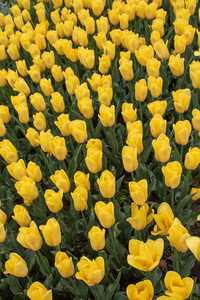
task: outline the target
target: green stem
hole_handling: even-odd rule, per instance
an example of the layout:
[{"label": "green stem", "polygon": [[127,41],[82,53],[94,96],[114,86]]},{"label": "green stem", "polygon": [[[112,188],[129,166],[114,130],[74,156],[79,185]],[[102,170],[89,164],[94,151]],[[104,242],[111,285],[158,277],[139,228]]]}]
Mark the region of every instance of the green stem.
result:
[{"label": "green stem", "polygon": [[52,161],[51,157],[51,153],[48,153],[48,159],[50,163],[51,168],[53,172],[54,174],[55,172],[55,171]]},{"label": "green stem", "polygon": [[116,139],[113,132],[113,127],[109,127],[110,136],[111,142],[111,146],[115,155],[117,154],[117,150]]},{"label": "green stem", "polygon": [[90,129],[91,127],[92,137],[95,137],[94,127],[93,124],[92,119],[87,120],[89,121]]},{"label": "green stem", "polygon": [[6,228],[9,232],[10,233],[12,233],[12,229],[11,231],[9,224],[7,222],[4,224]]},{"label": "green stem", "polygon": [[31,277],[30,279],[29,275],[26,276],[30,284],[32,284],[33,283]]},{"label": "green stem", "polygon": [[180,153],[181,157],[181,162],[182,164],[183,156],[183,145],[181,145],[181,149]]},{"label": "green stem", "polygon": [[40,259],[47,274],[50,275],[51,275],[51,271],[49,267],[44,260],[43,256],[40,251],[41,250],[37,250],[36,253]]},{"label": "green stem", "polygon": [[73,154],[75,150],[74,147],[71,135],[69,135],[69,140],[72,150]]},{"label": "green stem", "polygon": [[195,103],[194,108],[198,108],[198,89],[195,89]]},{"label": "green stem", "polygon": [[143,116],[142,107],[142,103],[141,102],[139,103],[140,107],[140,119],[143,124]]},{"label": "green stem", "polygon": [[134,180],[134,172],[131,172],[131,176],[133,182]]},{"label": "green stem", "polygon": [[82,210],[81,213],[85,226],[86,228],[87,226],[87,222],[85,218],[84,213]]},{"label": "green stem", "polygon": [[69,277],[68,277],[71,284],[78,293],[80,296],[79,289],[78,291],[77,287],[74,282],[71,276]]},{"label": "green stem", "polygon": [[64,170],[66,173],[67,175],[68,170],[67,172],[67,168],[64,160],[62,162]]},{"label": "green stem", "polygon": [[128,84],[129,86],[129,90],[131,98],[131,102],[134,103],[133,93],[131,81],[130,80]]},{"label": "green stem", "polygon": [[60,250],[60,245],[59,245],[55,247],[57,252],[61,251]]},{"label": "green stem", "polygon": [[174,189],[171,189],[171,207],[174,212]]},{"label": "green stem", "polygon": [[118,265],[120,267],[121,264],[119,258],[117,254],[115,243],[113,235],[113,231],[112,233],[111,228],[109,228],[108,231],[109,231],[109,235],[111,243],[113,247],[114,251],[116,254],[114,257],[115,258]]},{"label": "green stem", "polygon": [[105,299],[105,296],[103,294],[100,286],[98,282],[97,287],[98,291],[101,298],[103,300]]},{"label": "green stem", "polygon": [[1,243],[1,244],[5,252],[10,253],[10,252],[4,242]]},{"label": "green stem", "polygon": [[195,143],[194,147],[197,147],[198,140],[199,136],[198,137],[198,132],[196,132],[195,135]]}]

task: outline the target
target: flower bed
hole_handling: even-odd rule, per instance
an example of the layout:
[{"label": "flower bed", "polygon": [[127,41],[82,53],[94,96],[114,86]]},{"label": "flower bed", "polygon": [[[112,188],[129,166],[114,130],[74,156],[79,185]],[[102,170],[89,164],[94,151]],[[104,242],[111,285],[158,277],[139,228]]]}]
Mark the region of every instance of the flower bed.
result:
[{"label": "flower bed", "polygon": [[200,218],[199,207],[200,189],[198,183],[200,156],[200,111],[199,98],[200,78],[199,2],[194,0],[180,1],[166,1],[156,0],[152,2],[137,0],[118,1],[104,0],[19,0],[2,2],[0,17],[0,100],[0,150],[1,160],[0,189],[1,193],[0,228],[1,270],[0,299],[95,299],[99,300],[176,299],[198,299],[200,295],[200,281],[190,270],[200,259],[200,237],[192,231]]}]

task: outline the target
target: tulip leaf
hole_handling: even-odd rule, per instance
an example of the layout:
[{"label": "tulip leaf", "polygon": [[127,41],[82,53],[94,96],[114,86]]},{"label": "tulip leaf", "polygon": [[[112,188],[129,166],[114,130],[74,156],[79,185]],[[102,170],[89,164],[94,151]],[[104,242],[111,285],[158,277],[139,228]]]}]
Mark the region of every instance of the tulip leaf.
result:
[{"label": "tulip leaf", "polygon": [[117,180],[116,185],[116,193],[118,193],[120,189],[122,183],[125,176],[124,174],[123,176],[122,176]]},{"label": "tulip leaf", "polygon": [[8,279],[6,278],[2,278],[0,282],[0,296],[2,296],[6,299],[9,299],[10,293],[8,282]]},{"label": "tulip leaf", "polygon": [[29,269],[29,272],[33,267],[34,265],[36,260],[36,256],[35,252],[29,249],[26,250],[26,255],[24,256],[24,260],[26,261],[28,269]]},{"label": "tulip leaf", "polygon": [[194,255],[190,253],[189,252],[189,257],[187,252],[186,254],[185,252],[185,255],[183,255],[181,261],[179,265],[179,273],[181,277],[186,277],[190,275],[192,267],[194,266],[196,259]]},{"label": "tulip leaf", "polygon": [[65,279],[63,278],[62,277],[60,281],[63,286],[74,295],[80,297],[80,294],[78,290],[79,289],[75,290],[75,288],[70,284],[70,280],[69,282]]},{"label": "tulip leaf", "polygon": [[176,212],[179,213],[180,213],[183,208],[188,205],[188,204],[193,196],[193,194],[189,194],[189,195],[185,197],[181,200],[179,202],[175,209]]},{"label": "tulip leaf", "polygon": [[128,298],[125,293],[126,292],[119,292],[114,296],[113,300],[127,300]]},{"label": "tulip leaf", "polygon": [[78,146],[77,146],[73,155],[73,157],[70,162],[68,169],[68,173],[69,173],[72,178],[73,176],[76,171],[78,164],[79,160],[80,162],[80,157],[82,146],[82,144],[78,144]]},{"label": "tulip leaf", "polygon": [[142,153],[141,154],[141,162],[142,164],[146,164],[147,161],[152,151],[152,146],[151,145],[147,147],[146,147]]},{"label": "tulip leaf", "polygon": [[172,142],[172,147],[174,148],[173,155],[174,160],[178,161],[178,162],[182,163],[181,156],[179,151],[175,144]]},{"label": "tulip leaf", "polygon": [[187,195],[189,187],[188,180],[182,173],[182,176],[184,180],[181,187],[181,200],[183,198]]},{"label": "tulip leaf", "polygon": [[151,281],[154,287],[155,294],[160,293],[158,292],[162,291],[162,286],[161,286],[159,281],[160,281],[161,276],[162,278],[162,272],[157,266],[155,269],[151,271],[149,275],[145,277],[147,278],[144,279],[147,279]]},{"label": "tulip leaf", "polygon": [[120,271],[117,277],[114,282],[115,283],[110,284],[107,288],[106,291],[105,300],[111,300],[114,294],[118,287],[119,290],[119,282],[121,277],[121,273]]},{"label": "tulip leaf", "polygon": [[49,262],[47,258],[45,256],[38,252],[40,251],[40,250],[36,252],[37,254],[37,261],[39,265],[40,269],[41,272],[47,276],[49,276],[50,275]]},{"label": "tulip leaf", "polygon": [[13,299],[14,300],[28,300],[29,298],[25,295],[21,293],[19,293],[15,295]]},{"label": "tulip leaf", "polygon": [[18,279],[14,275],[10,275],[8,281],[10,288],[10,289],[14,295],[15,295],[22,292],[22,288],[20,284]]},{"label": "tulip leaf", "polygon": [[194,287],[193,292],[193,294],[197,295],[195,296],[200,296],[200,284],[196,284]]},{"label": "tulip leaf", "polygon": [[[101,296],[99,291],[97,287],[97,285],[93,285],[95,286],[90,286],[90,289],[93,295],[95,300],[102,300],[102,296]],[[99,285],[99,287],[104,295],[104,290],[103,292],[101,288],[102,286],[103,285]]]}]

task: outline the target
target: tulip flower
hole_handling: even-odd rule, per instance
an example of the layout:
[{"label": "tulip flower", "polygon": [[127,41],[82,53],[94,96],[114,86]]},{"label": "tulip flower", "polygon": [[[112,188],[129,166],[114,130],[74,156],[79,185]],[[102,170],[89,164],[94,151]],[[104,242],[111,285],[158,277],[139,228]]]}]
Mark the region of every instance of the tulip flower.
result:
[{"label": "tulip flower", "polygon": [[142,205],[147,201],[148,193],[148,185],[146,179],[144,179],[137,182],[131,181],[133,182],[129,182],[129,189],[130,195],[133,201],[138,205]]},{"label": "tulip flower", "polygon": [[63,193],[67,193],[70,189],[70,182],[68,177],[66,173],[63,169],[59,170],[56,170],[54,175],[51,175],[50,178],[52,182],[56,185],[59,190],[63,189]]},{"label": "tulip flower", "polygon": [[169,51],[167,47],[168,40],[166,44],[164,43],[163,39],[158,40],[160,41],[154,43],[153,46],[154,49],[156,53],[161,60],[167,60],[169,57]]},{"label": "tulip flower", "polygon": [[[57,192],[54,191],[50,189],[47,189],[44,194],[45,201],[47,205],[47,206],[51,212],[56,213],[60,211],[63,207],[63,201],[62,203],[63,194],[63,190],[61,189]],[[50,178],[51,180],[53,179],[51,178]]]},{"label": "tulip flower", "polygon": [[131,81],[133,79],[134,75],[132,64],[132,61],[130,60],[124,60],[120,65],[119,70],[121,74],[125,81]]},{"label": "tulip flower", "polygon": [[62,82],[63,78],[63,74],[62,71],[61,66],[56,65],[54,64],[51,69],[51,71],[52,75],[56,82]]},{"label": "tulip flower", "polygon": [[[105,53],[109,58],[111,61],[114,60],[115,56],[115,44],[110,41],[106,41],[105,44],[103,44],[104,55]],[[98,20],[97,21],[98,23]]]},{"label": "tulip flower", "polygon": [[55,112],[60,113],[64,111],[65,109],[64,99],[63,98],[61,94],[57,92],[55,92],[51,94],[51,98],[50,101],[52,105]]},{"label": "tulip flower", "polygon": [[200,78],[199,74],[200,68],[200,63],[197,61],[193,61],[191,65],[190,66],[190,78],[192,81],[193,88],[198,89],[200,88]]},{"label": "tulip flower", "polygon": [[[126,221],[128,221],[135,230],[141,230],[145,228],[153,219],[153,215],[151,212],[149,215],[148,213],[149,211],[149,207],[146,203],[138,208],[137,204],[133,203],[131,205],[131,217],[127,218]],[[146,215],[148,214],[148,216]]]},{"label": "tulip flower", "polygon": [[41,112],[45,110],[46,108],[46,104],[43,97],[40,93],[35,93],[31,95],[30,96],[30,101],[31,103],[37,111]]},{"label": "tulip flower", "polygon": [[172,189],[173,189],[177,188],[180,183],[181,176],[182,172],[182,168],[180,163],[177,161],[172,161],[174,162],[169,162],[167,165],[162,167],[162,171],[164,175],[165,179],[165,184]]},{"label": "tulip flower", "polygon": [[114,206],[112,202],[110,202],[107,204],[101,201],[97,202],[96,201],[95,208],[95,213],[100,222],[102,226],[102,227],[106,228],[110,228],[115,222],[114,211]]},{"label": "tulip flower", "polygon": [[110,107],[107,106],[103,104],[102,103],[99,109],[99,115],[98,115],[103,126],[106,127],[112,127],[114,125],[115,119],[115,106],[113,105]]},{"label": "tulip flower", "polygon": [[126,288],[126,293],[129,299],[130,300],[150,300],[153,298],[154,294],[154,289],[152,284],[150,280],[143,280],[145,281],[141,281],[134,285],[135,284],[132,284],[128,285],[127,290]]},{"label": "tulip flower", "polygon": [[200,111],[197,109],[193,109],[192,112],[192,117],[193,115],[192,122],[193,127],[196,131],[200,131]]},{"label": "tulip flower", "polygon": [[9,274],[13,275],[17,277],[23,277],[27,276],[28,272],[28,270],[26,262],[16,253],[10,253],[9,258],[5,263],[5,267],[6,271],[5,270],[4,274]]},{"label": "tulip flower", "polygon": [[4,226],[4,225],[0,220],[0,243],[3,243],[4,242],[6,238],[6,234]]},{"label": "tulip flower", "polygon": [[92,76],[90,80],[90,78],[88,78],[88,81],[93,91],[97,92],[99,86],[100,87],[102,85],[101,76],[100,74],[95,73],[94,72]]},{"label": "tulip flower", "polygon": [[85,187],[87,190],[88,192],[90,189],[90,183],[89,178],[89,174],[90,173],[86,174],[80,171],[77,171],[74,175],[74,182],[76,187],[81,186]]},{"label": "tulip flower", "polygon": [[78,186],[74,191],[71,195],[73,200],[75,210],[80,211],[82,211],[87,210],[88,206],[87,205],[88,196],[88,192],[86,188],[83,186]]},{"label": "tulip flower", "polygon": [[192,237],[188,237],[186,240],[186,243],[191,252],[192,252],[198,261],[200,261],[200,237],[196,236],[190,236]]},{"label": "tulip flower", "polygon": [[152,76],[149,76],[148,79],[148,88],[152,96],[152,97],[156,98],[160,96],[162,93],[163,79],[160,77],[156,78]]},{"label": "tulip flower", "polygon": [[67,154],[67,151],[65,139],[58,136],[54,136],[49,142],[49,148],[51,152],[59,161],[63,161],[65,158]]},{"label": "tulip flower", "polygon": [[159,263],[161,258],[162,258],[164,249],[164,242],[162,238],[158,238],[160,239],[154,240],[148,239],[146,243],[142,241],[134,239],[129,240],[129,250],[130,254],[127,256],[127,260],[128,264],[135,268],[146,272],[149,271],[153,270]]},{"label": "tulip flower", "polygon": [[143,136],[143,126],[141,121],[139,120],[132,123],[128,122],[127,121],[126,126],[128,133],[133,132],[141,134],[142,138]]},{"label": "tulip flower", "polygon": [[195,148],[190,148],[188,152],[186,153],[184,165],[187,170],[195,170],[198,166],[200,162],[200,149],[197,147],[193,147]]},{"label": "tulip flower", "polygon": [[199,199],[200,197],[200,188],[192,188],[191,190],[191,194],[196,194],[192,197],[192,201],[193,199],[194,201]]},{"label": "tulip flower", "polygon": [[155,138],[152,142],[153,150],[154,148],[155,156],[156,160],[161,162],[164,163],[168,161],[170,157],[171,152],[171,148],[169,142],[169,138],[164,134],[160,134],[156,140]]},{"label": "tulip flower", "polygon": [[0,119],[2,119],[3,123],[6,124],[10,121],[11,115],[10,117],[9,109],[8,107],[4,105],[0,105]]},{"label": "tulip flower", "polygon": [[45,95],[45,96],[50,97],[51,95],[54,91],[54,90],[51,84],[51,80],[49,77],[48,81],[46,78],[42,78],[40,81],[40,87],[42,91]]},{"label": "tulip flower", "polygon": [[38,192],[37,188],[33,179],[26,176],[25,176],[20,180],[15,183],[15,188],[16,188],[19,195],[23,198],[24,202],[27,206],[31,206],[31,202],[37,198],[38,196]]},{"label": "tulip flower", "polygon": [[100,103],[105,105],[109,107],[113,97],[113,90],[111,86],[107,85],[108,84],[104,85],[100,87],[99,86],[97,90],[98,94],[98,99]]},{"label": "tulip flower", "polygon": [[58,127],[60,131],[63,136],[67,136],[71,135],[69,128],[70,121],[69,118],[69,114],[61,114],[57,117],[57,121],[54,122],[57,127]]},{"label": "tulip flower", "polygon": [[150,233],[153,235],[167,235],[169,230],[172,225],[174,221],[174,215],[172,210],[169,204],[165,202],[162,202],[158,208],[157,213],[158,214],[154,214],[153,217],[156,223],[154,226],[153,231]]},{"label": "tulip flower", "polygon": [[137,148],[137,152],[138,156],[143,150],[142,135],[141,133],[138,133],[134,131],[130,131],[128,134],[126,142],[128,146],[130,146],[134,148],[136,147]]},{"label": "tulip flower", "polygon": [[29,226],[31,222],[31,218],[28,212],[25,207],[24,207],[21,205],[15,205],[14,209],[13,210],[14,216],[11,217],[21,226],[22,226],[26,227]]},{"label": "tulip flower", "polygon": [[103,54],[101,58],[99,56],[99,72],[102,74],[106,74],[108,71],[110,67],[111,63],[111,62],[109,58],[106,54]]},{"label": "tulip flower", "polygon": [[168,271],[166,275],[165,274],[164,282],[167,288],[166,292],[164,293],[170,297],[174,297],[176,299],[188,299],[193,289],[194,284],[194,280],[192,278],[188,277],[186,277],[182,279],[180,275],[176,272],[172,271]]},{"label": "tulip flower", "polygon": [[92,261],[87,258],[88,257],[83,256],[77,264],[78,271],[75,275],[77,279],[82,280],[89,286],[93,286],[94,285],[100,283],[104,276],[105,271],[104,260],[102,257],[97,257],[94,261],[94,258]]},{"label": "tulip flower", "polygon": [[170,55],[169,60],[169,64],[168,64],[171,71],[173,75],[177,77],[182,75],[184,72],[184,60],[185,60],[184,58],[180,58],[180,54],[176,54],[178,55]]},{"label": "tulip flower", "polygon": [[82,83],[82,84],[77,86],[75,90],[75,93],[77,101],[81,101],[80,100],[86,97],[90,98],[90,91],[86,82]]},{"label": "tulip flower", "polygon": [[137,147],[134,148],[130,146],[124,146],[122,150],[122,157],[123,165],[125,170],[130,173],[134,171],[138,168],[137,151]]},{"label": "tulip flower", "polygon": [[45,115],[41,112],[39,112],[34,115],[33,116],[33,124],[36,129],[40,131],[45,130],[46,130],[46,120]]},{"label": "tulip flower", "polygon": [[73,275],[75,271],[74,266],[72,259],[72,257],[68,257],[66,253],[64,252],[59,251],[56,253],[55,260],[55,266],[62,277],[67,278]]},{"label": "tulip flower", "polygon": [[154,138],[160,137],[159,136],[159,135],[167,133],[166,132],[167,121],[165,119],[164,120],[160,114],[155,114],[151,120],[149,124],[151,133]]},{"label": "tulip flower", "polygon": [[191,98],[191,94],[190,89],[180,89],[176,91],[171,92],[174,100],[174,106],[177,112],[180,113],[184,113],[189,107]]},{"label": "tulip flower", "polygon": [[145,79],[143,79],[139,80],[137,83],[136,81],[135,88],[135,99],[140,102],[144,102],[147,96],[147,85]]},{"label": "tulip flower", "polygon": [[89,238],[92,249],[96,251],[102,250],[105,246],[105,229],[100,229],[99,227],[95,226],[93,226],[88,233],[88,238]]},{"label": "tulip flower", "polygon": [[95,173],[95,174],[101,170],[102,168],[102,155],[103,155],[101,150],[94,149],[92,148],[88,148],[87,150],[87,154],[85,158],[85,161],[88,169],[91,173]]},{"label": "tulip flower", "polygon": [[17,180],[21,180],[22,178],[23,177],[27,175],[25,162],[23,161],[25,160],[21,159],[16,162],[12,162],[11,164],[7,166],[7,169],[9,173],[13,178]]},{"label": "tulip flower", "polygon": [[74,120],[69,123],[69,129],[73,137],[75,138],[76,142],[81,143],[83,143],[87,138],[87,130],[86,123],[84,121],[80,120]]},{"label": "tulip flower", "polygon": [[146,66],[147,61],[149,58],[153,58],[154,57],[154,53],[153,48],[151,45],[147,46],[145,45],[141,45],[138,50],[135,51],[135,54],[138,61],[142,66]]},{"label": "tulip flower", "polygon": [[7,219],[7,215],[0,209],[0,222],[4,224],[6,223]]},{"label": "tulip flower", "polygon": [[128,123],[126,122],[131,122],[131,123],[136,121],[137,117],[137,109],[134,110],[133,108],[133,104],[131,103],[123,103],[122,106],[122,111],[121,113],[125,122]]},{"label": "tulip flower", "polygon": [[182,145],[186,145],[188,142],[189,138],[192,128],[190,122],[187,120],[183,121],[179,121],[175,124],[173,124],[173,128],[174,130],[176,143]]},{"label": "tulip flower", "polygon": [[160,77],[159,76],[159,74],[161,62],[155,58],[150,58],[148,60],[147,59],[146,68],[148,76],[152,76],[156,78]]},{"label": "tulip flower", "polygon": [[177,251],[184,253],[188,250],[188,247],[186,243],[186,240],[190,235],[185,227],[183,226],[178,218],[175,218],[173,223],[169,230],[168,231],[169,236],[167,238],[169,241],[171,246],[176,248]]},{"label": "tulip flower", "polygon": [[36,182],[40,182],[42,179],[42,174],[39,166],[34,163],[35,162],[29,161],[28,165],[27,166],[27,171],[26,169],[28,177],[33,179]]},{"label": "tulip flower", "polygon": [[112,198],[115,194],[115,178],[113,174],[110,171],[106,170],[101,174],[101,175],[99,179],[97,181],[99,188],[101,193],[104,198]]},{"label": "tulip flower", "polygon": [[28,297],[32,300],[38,300],[36,299],[44,300],[48,299],[49,300],[53,300],[52,294],[52,290],[47,290],[44,285],[43,285],[39,282],[36,281],[30,286],[27,292]]},{"label": "tulip flower", "polygon": [[35,222],[33,221],[32,220],[29,227],[20,227],[19,229],[19,233],[17,237],[17,241],[24,247],[30,249],[34,250],[32,251],[37,251],[41,248],[42,244],[42,239],[38,230],[38,228]]},{"label": "tulip flower", "polygon": [[60,245],[61,241],[61,235],[60,226],[58,222],[55,218],[51,218],[47,221],[46,225],[43,225],[39,226],[39,227],[43,234],[46,244],[50,246],[56,246]]},{"label": "tulip flower", "polygon": [[31,66],[29,71],[28,72],[29,76],[30,75],[32,81],[36,83],[39,83],[41,79],[41,76],[40,69],[37,65],[33,65],[34,66]]}]

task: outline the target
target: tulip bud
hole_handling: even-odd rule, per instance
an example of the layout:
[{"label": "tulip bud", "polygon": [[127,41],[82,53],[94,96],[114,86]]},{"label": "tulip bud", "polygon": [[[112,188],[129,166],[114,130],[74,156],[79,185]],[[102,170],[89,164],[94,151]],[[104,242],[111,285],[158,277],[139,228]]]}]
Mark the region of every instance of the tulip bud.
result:
[{"label": "tulip bud", "polygon": [[99,221],[102,227],[106,228],[110,228],[115,222],[114,211],[114,206],[112,202],[108,202],[108,204],[103,203],[105,202],[100,201],[95,204],[95,214],[96,214]]},{"label": "tulip bud", "polygon": [[105,106],[107,105],[101,104],[100,108],[99,109],[99,115],[98,115],[103,126],[106,127],[112,127],[114,125],[115,119],[115,106],[113,105],[110,107]]},{"label": "tulip bud", "polygon": [[88,233],[88,238],[89,238],[92,249],[96,251],[102,250],[105,246],[105,229],[100,229],[99,227],[95,226],[93,226]]},{"label": "tulip bud", "polygon": [[142,136],[142,134],[135,131],[130,131],[128,134],[126,142],[128,146],[130,146],[134,148],[136,147],[137,149],[137,154],[140,155],[138,154],[142,153],[143,149]]},{"label": "tulip bud", "polygon": [[100,150],[90,148],[88,149],[87,150],[87,155],[85,159],[86,164],[88,169],[91,173],[95,173],[95,174],[101,170],[102,168],[102,151]]},{"label": "tulip bud", "polygon": [[62,71],[61,66],[56,65],[54,64],[51,69],[51,71],[52,75],[55,80],[55,81],[60,82],[63,80],[63,75]]},{"label": "tulip bud", "polygon": [[192,112],[193,117],[192,119],[192,123],[193,127],[196,131],[200,131],[200,111],[197,109],[193,109]]},{"label": "tulip bud", "polygon": [[33,147],[36,147],[40,145],[39,140],[39,135],[37,131],[33,128],[29,127],[27,130],[26,137],[29,141]]},{"label": "tulip bud", "polygon": [[27,292],[28,297],[32,300],[40,299],[42,300],[46,299],[51,300],[53,299],[52,294],[52,290],[47,290],[41,283],[36,281],[30,286]]},{"label": "tulip bud", "polygon": [[50,178],[60,191],[62,189],[64,193],[67,193],[70,189],[70,182],[68,177],[64,170],[63,169],[61,170],[56,170],[54,175],[51,175]]},{"label": "tulip bud", "polygon": [[87,132],[86,123],[84,121],[80,120],[73,120],[75,121],[71,121],[69,125],[69,129],[73,137],[75,138],[76,142],[81,143],[83,143],[87,138]]},{"label": "tulip bud", "polygon": [[148,193],[148,188],[147,181],[144,179],[137,182],[129,182],[129,189],[130,195],[133,201],[138,205],[142,205],[147,201]]},{"label": "tulip bud", "polygon": [[124,146],[122,150],[122,155],[123,165],[125,170],[130,173],[134,171],[138,168],[137,152],[137,148],[135,146],[135,148],[128,146]]},{"label": "tulip bud", "polygon": [[131,123],[136,121],[137,117],[137,109],[134,110],[133,108],[133,104],[131,103],[123,103],[122,107],[122,111],[121,113],[125,122],[128,123],[126,122],[131,122]]},{"label": "tulip bud", "polygon": [[169,230],[172,225],[174,221],[174,215],[172,210],[169,204],[165,202],[164,202],[162,203],[161,203],[157,210],[157,214],[154,214],[153,217],[156,223],[151,234],[154,235],[167,235]]},{"label": "tulip bud", "polygon": [[19,255],[15,253],[11,253],[9,256],[9,259],[5,262],[5,266],[6,272],[5,270],[4,274],[9,274],[13,275],[17,277],[23,277],[27,276],[28,272],[27,264],[26,263]]},{"label": "tulip bud", "polygon": [[150,58],[147,60],[146,67],[148,76],[152,76],[156,78],[160,77],[159,76],[159,71],[161,63],[160,61],[159,61],[155,58]]},{"label": "tulip bud", "polygon": [[36,65],[32,65],[30,68],[30,71],[29,69],[28,73],[30,76],[33,82],[38,83],[40,82],[41,78],[40,68]]},{"label": "tulip bud", "polygon": [[136,81],[135,88],[135,99],[140,102],[144,102],[147,96],[147,85],[145,79],[143,79],[139,80],[137,83]]},{"label": "tulip bud", "polygon": [[112,198],[115,194],[115,178],[113,174],[107,170],[105,170],[101,175],[99,179],[97,181],[99,188],[101,193],[104,198]]},{"label": "tulip bud", "polygon": [[152,284],[150,280],[146,280],[139,282],[136,284],[135,285],[133,284],[128,285],[127,290],[126,288],[126,293],[129,299],[131,300],[135,299],[136,300],[146,299],[150,300],[153,298],[154,294],[154,289]]},{"label": "tulip bud", "polygon": [[18,60],[17,62],[16,60],[16,65],[17,69],[20,74],[20,75],[24,77],[28,75],[28,71],[26,65],[26,61],[24,60]]},{"label": "tulip bud", "polygon": [[188,247],[186,243],[186,240],[190,235],[185,227],[183,226],[178,218],[175,218],[173,223],[168,232],[169,236],[167,238],[169,241],[171,246],[176,248],[177,250],[178,251],[184,253],[188,250]]},{"label": "tulip bud", "polygon": [[110,68],[111,62],[109,58],[106,54],[103,54],[102,57],[99,57],[99,72],[102,74],[106,74],[108,72],[109,68]]},{"label": "tulip bud", "polygon": [[165,185],[171,188],[171,189],[175,189],[180,183],[181,176],[182,172],[182,168],[180,163],[177,161],[172,161],[174,162],[169,162],[167,165],[162,167],[162,171],[164,175],[165,179]]},{"label": "tulip bud", "polygon": [[61,235],[60,226],[58,222],[55,218],[51,218],[47,221],[46,225],[43,225],[39,226],[39,227],[43,234],[46,244],[50,246],[56,246],[60,245],[61,241]]},{"label": "tulip bud", "polygon": [[96,73],[95,74],[94,72],[90,80],[88,77],[88,80],[91,86],[93,91],[97,92],[99,86],[100,87],[102,84],[101,79],[101,75]]},{"label": "tulip bud", "polygon": [[50,100],[52,105],[55,112],[59,113],[64,111],[65,109],[64,99],[63,98],[61,94],[57,92],[55,92],[51,94],[51,98]]},{"label": "tulip bud", "polygon": [[5,139],[1,142],[0,143],[0,154],[8,164],[11,164],[13,162],[17,162],[18,160],[18,154],[16,149],[10,141],[6,139]]},{"label": "tulip bud", "polygon": [[165,44],[163,40],[164,39],[160,39],[159,41],[154,43],[153,46],[154,49],[156,53],[161,60],[167,60],[169,57],[169,52],[167,47],[167,43]]},{"label": "tulip bud", "polygon": [[22,226],[26,227],[29,226],[31,222],[31,218],[28,212],[25,207],[24,207],[21,205],[15,205],[14,209],[13,210],[14,216],[11,217],[21,226]]},{"label": "tulip bud", "polygon": [[106,106],[110,106],[111,100],[112,102],[113,95],[113,91],[112,87],[111,87],[107,85],[104,85],[100,87],[99,86],[97,90],[98,94],[98,99],[100,103],[106,105]]},{"label": "tulip bud", "polygon": [[31,91],[30,91],[29,87],[23,78],[19,77],[16,81],[14,85],[14,86],[13,90],[19,92],[19,93],[23,92],[27,97],[29,95]]},{"label": "tulip bud", "polygon": [[184,72],[184,60],[185,60],[184,58],[180,58],[180,54],[175,55],[177,56],[173,55],[170,55],[169,59],[169,63],[168,64],[171,71],[173,75],[177,77],[182,75]]},{"label": "tulip bud", "polygon": [[27,170],[26,170],[29,177],[30,178],[31,178],[36,182],[40,182],[42,179],[42,174],[39,166],[34,163],[35,162],[29,161],[28,165],[27,166]]},{"label": "tulip bud", "polygon": [[12,162],[9,166],[8,164],[7,169],[10,175],[16,180],[21,180],[22,178],[23,177],[27,175],[26,168],[26,166],[23,160],[24,159],[20,159],[20,160],[17,161],[19,162]]},{"label": "tulip bud", "polygon": [[72,257],[69,258],[65,252],[58,251],[56,254],[55,259],[55,266],[62,277],[67,278],[73,275],[75,271],[74,266],[72,259]]},{"label": "tulip bud", "polygon": [[36,223],[33,221],[32,220],[29,227],[20,227],[19,229],[19,233],[17,237],[17,241],[24,247],[30,249],[34,251],[37,251],[41,248],[42,244],[42,239],[38,230]]},{"label": "tulip bud", "polygon": [[145,228],[153,219],[153,215],[152,211],[149,215],[149,207],[146,203],[138,208],[137,204],[133,203],[131,205],[131,214],[133,215],[125,220],[128,221],[135,230],[141,230]]},{"label": "tulip bud", "polygon": [[200,162],[200,149],[197,147],[193,147],[195,148],[190,148],[188,152],[186,153],[184,165],[187,170],[195,170],[198,166]]},{"label": "tulip bud", "polygon": [[37,111],[41,112],[45,110],[46,108],[46,104],[43,97],[40,93],[35,93],[31,95],[30,96],[30,101],[31,103]]},{"label": "tulip bud", "polygon": [[186,145],[188,142],[189,138],[192,128],[190,122],[187,120],[183,121],[179,121],[175,124],[173,124],[173,127],[175,135],[175,139],[177,144]]},{"label": "tulip bud", "polygon": [[84,172],[78,171],[74,174],[74,182],[76,187],[81,186],[85,187],[87,190],[88,192],[90,189],[90,184],[89,177],[89,173],[87,174],[82,173]]},{"label": "tulip bud", "polygon": [[124,60],[122,64],[121,62],[119,69],[121,74],[125,81],[129,81],[132,80],[134,75],[132,65],[132,61],[130,61],[126,60],[125,62]]},{"label": "tulip bud", "polygon": [[[52,213],[56,213],[60,211],[63,207],[62,196],[63,198],[63,191],[62,189],[57,192],[57,193],[54,191],[50,189],[47,189],[44,194],[45,201],[47,205],[47,206]],[[51,177],[50,179],[53,181]]]},{"label": "tulip bud", "polygon": [[65,140],[62,136],[62,138],[58,136],[54,136],[56,137],[53,137],[49,143],[49,147],[51,152],[57,159],[61,161],[64,160],[67,154],[67,150]]},{"label": "tulip bud", "polygon": [[161,115],[159,114],[155,114],[157,115],[154,115],[149,124],[151,133],[154,138],[160,137],[158,136],[161,134],[165,134],[166,132],[167,121],[163,119]]},{"label": "tulip bud", "polygon": [[74,210],[81,211],[87,210],[88,206],[87,208],[88,193],[87,189],[83,186],[78,186],[74,191],[71,195],[74,203],[74,207],[76,209]]},{"label": "tulip bud", "polygon": [[42,78],[40,81],[40,87],[43,92],[46,95],[44,96],[50,97],[53,92],[54,92],[54,90],[51,84],[51,80],[49,77],[48,81],[46,78]]},{"label": "tulip bud", "polygon": [[191,94],[190,89],[180,89],[176,91],[171,92],[174,100],[174,106],[177,112],[180,113],[184,113],[189,107],[191,98]]},{"label": "tulip bud", "polygon": [[36,199],[38,196],[38,191],[34,181],[33,180],[33,179],[26,176],[25,176],[20,180],[15,183],[15,187],[19,195],[23,198],[24,202],[27,206],[30,206],[32,201]]},{"label": "tulip bud", "polygon": [[151,45],[147,46],[145,45],[141,45],[143,46],[140,46],[138,50],[135,51],[135,54],[138,61],[142,66],[146,66],[147,61],[149,58],[153,58],[154,57],[154,53],[153,48]]},{"label": "tulip bud", "polygon": [[63,136],[69,136],[71,134],[69,128],[70,121],[69,118],[69,114],[62,114],[58,116],[57,121],[54,122],[57,127],[58,127],[60,131]]},{"label": "tulip bud", "polygon": [[161,77],[155,78],[153,76],[149,76],[148,79],[148,88],[152,96],[152,97],[156,98],[160,96],[162,92],[163,80]]},{"label": "tulip bud", "polygon": [[170,157],[171,152],[171,148],[169,142],[169,138],[164,134],[160,134],[157,139],[158,140],[154,139],[152,142],[152,144],[155,154],[155,156],[156,160],[161,162],[164,163],[168,161]]}]

